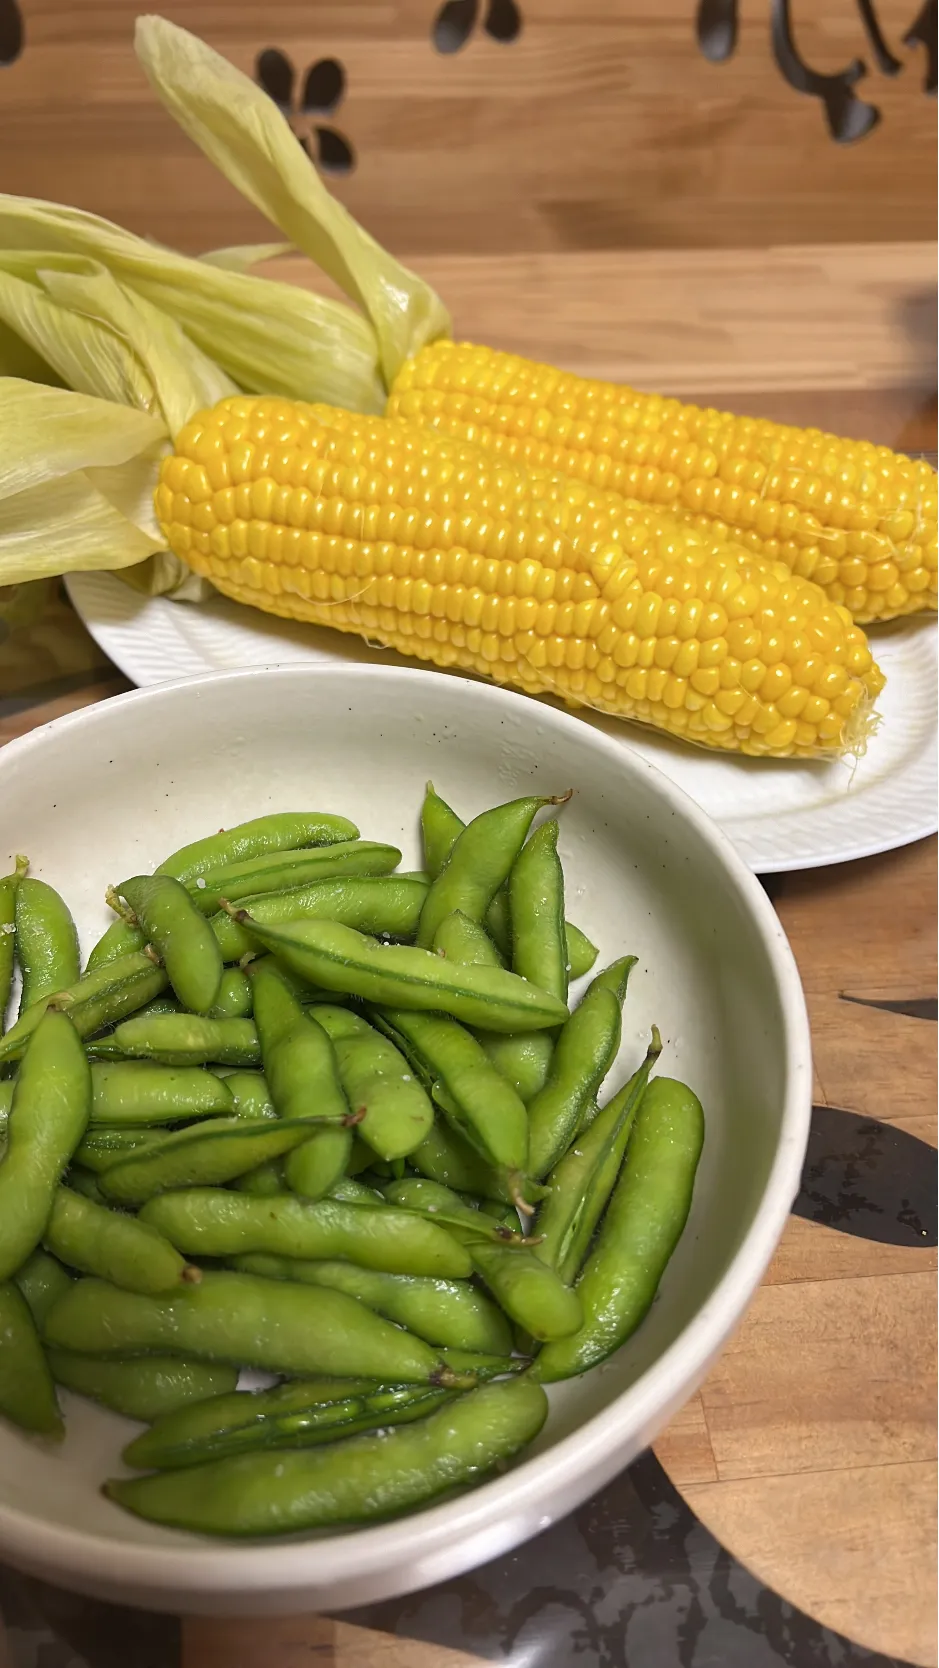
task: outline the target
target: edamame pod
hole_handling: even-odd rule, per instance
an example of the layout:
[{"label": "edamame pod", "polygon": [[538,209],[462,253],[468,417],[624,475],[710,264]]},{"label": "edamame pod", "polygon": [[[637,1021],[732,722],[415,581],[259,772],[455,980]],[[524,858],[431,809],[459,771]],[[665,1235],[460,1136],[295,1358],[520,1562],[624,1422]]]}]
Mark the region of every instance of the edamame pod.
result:
[{"label": "edamame pod", "polygon": [[241,862],[275,852],[315,846],[325,846],[357,839],[359,831],[353,823],[337,815],[313,812],[282,812],[268,814],[217,832],[178,849],[159,865],[157,873],[170,875],[183,883],[222,865]]},{"label": "edamame pod", "polygon": [[157,1356],[120,1359],[99,1357],[52,1347],[46,1353],[53,1378],[61,1386],[95,1401],[128,1418],[146,1422],[170,1415],[210,1397],[234,1392],[238,1369],[226,1364]]},{"label": "edamame pod", "polygon": [[431,885],[422,911],[417,938],[418,944],[425,948],[432,946],[440,921],[454,910],[459,910],[475,921],[482,922],[495,895],[507,879],[537,812],[545,806],[562,804],[570,795],[521,798],[485,811],[471,821],[456,838],[443,867]]},{"label": "edamame pod", "polygon": [[38,1330],[42,1333],[46,1316],[55,1302],[72,1285],[72,1278],[57,1260],[38,1246],[14,1277],[15,1283],[26,1301]]},{"label": "edamame pod", "polygon": [[168,875],[138,875],[125,880],[117,890],[130,906],[138,923],[164,963],[171,986],[182,1005],[194,1013],[205,1014],[211,1008],[218,994],[223,968],[221,953],[211,927],[195,907],[185,886]]},{"label": "edamame pod", "polygon": [[146,944],[146,936],[140,927],[120,917],[111,923],[92,948],[85,966],[86,975],[128,954],[143,951]]},{"label": "edamame pod", "polygon": [[113,1128],[106,1125],[88,1129],[74,1154],[74,1163],[97,1175],[107,1168],[133,1154],[158,1145],[166,1138],[166,1131],[147,1127],[121,1126]]},{"label": "edamame pod", "polygon": [[462,820],[436,792],[432,782],[427,782],[421,812],[421,829],[424,866],[432,880],[436,879],[445,866],[455,843],[465,826]]},{"label": "edamame pod", "polygon": [[254,1254],[236,1258],[235,1266],[242,1271],[276,1279],[292,1279],[341,1291],[432,1344],[465,1348],[491,1354],[510,1355],[512,1347],[511,1333],[501,1313],[480,1291],[463,1282],[395,1275],[363,1269],[343,1261],[311,1261]]},{"label": "edamame pod", "polygon": [[283,1161],[284,1185],[304,1199],[314,1201],[323,1198],[343,1175],[351,1153],[353,1142],[353,1129],[333,1126],[319,1129],[304,1142],[292,1150]]},{"label": "edamame pod", "polygon": [[568,1015],[564,1004],[510,973],[494,968],[452,966],[431,952],[413,947],[379,944],[348,928],[323,921],[303,921],[281,926],[264,926],[248,918],[248,925],[265,946],[291,969],[326,989],[348,993],[379,1005],[445,1013],[469,1025],[479,1024],[495,1030],[537,1029],[562,1024]]},{"label": "edamame pod", "polygon": [[169,1295],[145,1296],[125,1291],[96,1279],[80,1279],[52,1308],[46,1322],[47,1341],[54,1346],[107,1356],[160,1353],[220,1361],[298,1377],[328,1372],[340,1376],[362,1376],[385,1382],[439,1384],[455,1388],[468,1380],[445,1366],[431,1347],[378,1317],[359,1302],[335,1291],[229,1272],[205,1272],[202,1281]]},{"label": "edamame pod", "polygon": [[104,1491],[118,1504],[147,1519],[180,1528],[225,1535],[275,1534],[330,1525],[365,1522],[417,1507],[504,1464],[537,1435],[547,1415],[547,1401],[539,1386],[524,1377],[487,1385],[447,1403],[425,1419],[378,1434],[358,1435],[336,1444],[305,1451],[250,1454],[213,1461],[197,1467],[107,1483]]},{"label": "edamame pod", "polygon": [[57,1187],[89,1121],[91,1098],[90,1070],[74,1026],[64,1014],[51,1011],[42,1016],[28,1044],[16,1081],[8,1123],[6,1148],[0,1164],[0,1280],[5,1280],[19,1269],[39,1243],[52,1207]]},{"label": "edamame pod", "polygon": [[144,1470],[176,1469],[259,1449],[305,1448],[377,1427],[383,1428],[420,1418],[453,1397],[454,1392],[422,1386],[383,1388],[364,1380],[296,1381],[265,1391],[214,1396],[208,1401],[167,1415],[129,1444],[121,1457],[129,1467]]},{"label": "edamame pod", "polygon": [[510,1228],[500,1219],[469,1204],[450,1188],[431,1179],[412,1176],[386,1182],[382,1188],[382,1197],[390,1204],[433,1217],[443,1225],[457,1232],[457,1236],[464,1242],[467,1235],[475,1239],[487,1239],[495,1243],[522,1243],[517,1214],[514,1227]]},{"label": "edamame pod", "polygon": [[442,1120],[438,1119],[425,1139],[409,1158],[409,1164],[423,1177],[461,1193],[470,1193],[509,1205],[513,1203],[511,1187],[505,1175],[483,1161],[476,1151]]},{"label": "edamame pod", "polygon": [[595,980],[558,1035],[546,1084],[528,1105],[531,1174],[540,1181],[558,1162],[578,1130],[587,1102],[593,1099],[617,1055],[621,1038],[621,1010],[629,974],[637,959],[627,956]]},{"label": "edamame pod", "polygon": [[354,1112],[363,1114],[356,1132],[381,1159],[390,1161],[409,1155],[423,1141],[433,1126],[434,1110],[427,1093],[392,1042],[355,1013],[327,1005],[317,1006],[312,1016],[332,1040],[345,1095]]},{"label": "edamame pod", "polygon": [[598,949],[580,929],[568,920],[566,924],[566,934],[569,980],[572,982],[586,975],[594,965],[599,953]]},{"label": "edamame pod", "polygon": [[49,1007],[67,1014],[79,1036],[87,1037],[135,1012],[165,989],[168,982],[165,970],[154,957],[145,951],[128,954],[87,973],[72,986],[34,1005],[17,1019],[0,1041],[0,1061],[19,1058]]},{"label": "edamame pod", "polygon": [[584,1309],[583,1325],[573,1336],[547,1346],[532,1369],[540,1382],[550,1382],[580,1374],[609,1356],[636,1330],[650,1307],[666,1267],[685,1226],[691,1204],[695,1175],[704,1137],[703,1111],[696,1095],[685,1085],[667,1078],[655,1078],[645,1091],[633,1126],[620,1176],[609,1202],[596,1242],[575,1287]]},{"label": "edamame pod", "polygon": [[0,1033],[3,1029],[12,985],[15,942],[15,914],[16,894],[20,881],[28,873],[28,859],[22,856],[16,856],[14,870],[0,879]]},{"label": "edamame pod", "polygon": [[12,1281],[0,1281],[0,1414],[26,1430],[58,1438],[65,1434],[56,1398],[54,1385],[32,1315],[23,1295]]},{"label": "edamame pod", "polygon": [[237,1070],[228,1074],[222,1081],[232,1100],[232,1115],[250,1120],[269,1119],[277,1116],[266,1080],[260,1071]]},{"label": "edamame pod", "polygon": [[[306,918],[333,920],[371,936],[408,941],[414,938],[429,882],[412,876],[392,875],[372,877],[353,876],[317,881],[280,892],[243,897],[240,904],[260,923],[275,924]],[[222,911],[209,918],[224,960],[235,961],[257,949],[257,940],[244,928]]]},{"label": "edamame pod", "polygon": [[286,1194],[276,1199],[256,1199],[239,1192],[206,1187],[175,1191],[150,1200],[141,1211],[141,1219],[157,1227],[176,1247],[190,1255],[229,1257],[256,1251],[304,1259],[339,1259],[381,1272],[443,1278],[465,1278],[472,1272],[465,1249],[444,1228],[408,1211],[347,1203],[327,1198],[310,1203]]},{"label": "edamame pod", "polygon": [[253,1012],[253,986],[247,975],[241,968],[224,968],[215,1000],[208,1012],[210,1018],[237,1018],[250,1017]]},{"label": "edamame pod", "polygon": [[316,848],[268,853],[242,862],[219,866],[204,871],[186,887],[198,909],[204,914],[214,914],[221,908],[223,900],[234,902],[262,893],[279,892],[319,880],[350,876],[388,875],[401,861],[401,852],[393,846],[371,841],[356,840]]},{"label": "edamame pod", "polygon": [[19,880],[15,896],[16,950],[22,981],[20,1008],[21,1015],[31,1006],[74,984],[79,979],[80,955],[77,931],[67,905],[56,890],[38,878],[25,876]]},{"label": "edamame pod", "polygon": [[278,1158],[265,1163],[235,1179],[231,1185],[238,1191],[243,1192],[251,1196],[267,1198],[283,1194],[288,1191],[283,1162]]},{"label": "edamame pod", "polygon": [[563,872],[557,850],[559,827],[557,819],[550,819],[540,826],[522,846],[512,866],[508,881],[512,940],[512,970],[566,1002],[568,986],[567,949],[565,932]]},{"label": "edamame pod", "polygon": [[126,1126],[160,1124],[236,1112],[230,1084],[200,1067],[170,1067],[143,1061],[93,1062],[91,1069],[92,1091],[91,1125]]},{"label": "edamame pod", "polygon": [[434,952],[460,965],[505,966],[502,957],[483,926],[471,920],[457,909],[443,918],[437,929],[433,943]]},{"label": "edamame pod", "polygon": [[165,1237],[146,1223],[119,1211],[111,1210],[61,1185],[57,1191],[42,1239],[46,1249],[69,1267],[98,1276],[130,1291],[148,1293],[173,1290],[183,1281],[198,1281],[201,1271],[190,1267]]},{"label": "edamame pod", "polygon": [[[552,1034],[542,1031],[506,1035],[478,1029],[474,1034],[492,1064],[525,1105],[541,1087],[546,1079],[554,1047]],[[434,940],[435,951],[462,965],[503,966],[502,957],[484,928],[456,911],[442,921]]]},{"label": "edamame pod", "polygon": [[[275,1109],[281,1119],[307,1118],[314,1124],[321,1119],[344,1120],[351,1115],[340,1081],[338,1064],[333,1046],[325,1031],[306,1015],[270,959],[263,959],[254,967],[255,1021],[258,1029],[265,1074]],[[293,1150],[284,1162],[287,1184],[305,1198],[320,1198],[342,1172],[351,1153],[352,1133],[341,1127],[321,1131]]]},{"label": "edamame pod", "polygon": [[123,1204],[140,1204],[169,1189],[183,1189],[195,1186],[221,1186],[272,1158],[280,1157],[309,1138],[309,1120],[264,1120],[256,1125],[236,1118],[213,1120],[158,1137],[141,1151],[133,1152],[100,1171],[102,1192],[110,1199]]},{"label": "edamame pod", "polygon": [[107,1201],[98,1184],[97,1177],[93,1171],[76,1164],[73,1162],[69,1167],[65,1178],[66,1184],[75,1192],[99,1205],[107,1205]]},{"label": "edamame pod", "polygon": [[169,1013],[127,1020],[118,1025],[114,1033],[114,1040],[125,1056],[152,1059],[167,1065],[229,1064],[242,1067],[260,1065],[261,1054],[256,1027],[251,1019],[214,1019],[198,1015]]},{"label": "edamame pod", "polygon": [[542,1342],[566,1338],[577,1331],[585,1318],[578,1295],[528,1248],[495,1246],[477,1241],[468,1246],[474,1267],[507,1315],[530,1336]]}]

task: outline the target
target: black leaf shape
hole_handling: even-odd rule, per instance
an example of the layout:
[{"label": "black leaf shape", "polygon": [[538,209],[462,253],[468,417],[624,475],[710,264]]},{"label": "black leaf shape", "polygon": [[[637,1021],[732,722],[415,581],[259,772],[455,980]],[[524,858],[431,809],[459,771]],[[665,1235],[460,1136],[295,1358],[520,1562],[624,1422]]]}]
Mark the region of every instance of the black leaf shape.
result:
[{"label": "black leaf shape", "polygon": [[852,89],[868,72],[862,60],[854,60],[843,72],[828,75],[812,70],[800,56],[793,37],[791,14],[791,0],[773,0],[771,22],[772,45],[777,64],[787,82],[797,91],[819,98],[823,104],[830,133],[836,142],[845,144],[855,142],[869,134],[881,119],[879,111],[856,96]]},{"label": "black leaf shape", "polygon": [[337,174],[347,174],[353,169],[355,160],[351,146],[342,134],[330,128],[317,126],[315,130],[319,165],[323,172]]},{"label": "black leaf shape", "polygon": [[925,0],[920,12],[903,39],[903,44],[907,46],[922,45],[926,51],[927,61],[923,90],[929,95],[935,96],[937,91],[937,8],[937,0]]},{"label": "black leaf shape", "polygon": [[305,79],[301,107],[304,114],[331,115],[345,95],[345,73],[343,67],[336,59],[320,59],[310,66]]},{"label": "black leaf shape", "polygon": [[23,21],[17,0],[0,0],[0,67],[10,66],[22,53],[25,39]]},{"label": "black leaf shape", "polygon": [[724,62],[732,56],[736,47],[738,27],[738,0],[699,0],[696,22],[697,39],[702,54],[712,62]]},{"label": "black leaf shape", "polygon": [[898,999],[866,999],[853,996],[841,992],[840,999],[853,1004],[898,1014],[917,1019],[936,1021],[939,1017],[939,999],[933,997]]},{"label": "black leaf shape", "polygon": [[842,1109],[815,1105],[801,1187],[792,1211],[798,1216],[878,1243],[928,1247],[937,1245],[936,1150],[915,1136],[886,1123]]},{"label": "black leaf shape", "polygon": [[285,114],[289,113],[292,101],[295,77],[293,66],[284,53],[274,47],[261,52],[256,59],[255,72],[256,78],[260,86]]},{"label": "black leaf shape", "polygon": [[893,55],[888,46],[875,11],[873,0],[857,0],[859,11],[880,71],[886,76],[895,76],[903,69],[902,62]]},{"label": "black leaf shape", "polygon": [[443,54],[451,54],[461,49],[469,38],[475,25],[478,9],[478,0],[445,0],[439,11],[432,27],[432,41],[437,51]]},{"label": "black leaf shape", "polygon": [[492,39],[500,43],[509,44],[520,35],[522,27],[522,15],[515,0],[489,0],[488,10],[484,25],[486,31]]}]

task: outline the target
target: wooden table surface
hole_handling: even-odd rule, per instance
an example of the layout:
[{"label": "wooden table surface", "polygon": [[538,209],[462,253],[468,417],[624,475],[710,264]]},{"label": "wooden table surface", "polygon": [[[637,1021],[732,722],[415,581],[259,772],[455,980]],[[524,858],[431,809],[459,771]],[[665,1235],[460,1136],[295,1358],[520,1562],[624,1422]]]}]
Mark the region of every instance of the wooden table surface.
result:
[{"label": "wooden table surface", "polygon": [[[814,1035],[816,1109],[802,1193],[760,1293],[708,1380],[642,1461],[579,1512],[509,1558],[423,1594],[340,1618],[184,1623],[180,1639],[154,1622],[161,1651],[106,1651],[101,1641],[144,1637],[127,1616],[3,1574],[0,1595],[13,1645],[31,1633],[82,1649],[88,1663],[197,1668],[465,1668],[491,1660],[534,1668],[712,1668],[935,1664],[935,1365],[936,845],[931,839],[879,857],[766,882],[802,971]],[[935,450],[934,357],[920,307],[934,267],[931,250],[887,245],[877,250],[772,252],[735,264],[726,256],[571,256],[529,269],[500,326],[506,264],[450,260],[428,274],[449,289],[461,330],[516,341],[545,357],[592,366],[786,420],[821,424],[912,450]],[[0,742],[129,686],[85,632],[55,583],[25,590],[0,631]],[[680,341],[641,328],[656,312],[672,318],[679,294],[687,296]],[[75,1658],[48,1654],[41,1662],[63,1668]],[[823,372],[809,348],[824,339]]]}]

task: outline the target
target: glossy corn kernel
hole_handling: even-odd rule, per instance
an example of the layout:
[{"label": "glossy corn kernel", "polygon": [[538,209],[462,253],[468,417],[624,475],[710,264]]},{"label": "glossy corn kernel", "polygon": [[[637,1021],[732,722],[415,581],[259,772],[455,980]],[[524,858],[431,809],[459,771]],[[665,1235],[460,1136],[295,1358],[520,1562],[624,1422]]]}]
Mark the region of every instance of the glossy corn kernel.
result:
[{"label": "glossy corn kernel", "polygon": [[516,356],[441,339],[404,364],[393,387],[386,414],[469,441],[493,456],[570,475],[586,484],[672,510],[696,526],[712,526],[718,534],[771,561],[783,561],[795,574],[815,581],[861,624],[937,607],[937,476],[931,468],[880,446],[687,405],[616,384],[587,380]]},{"label": "glossy corn kernel", "polygon": [[649,724],[707,747],[762,755],[811,757],[862,747],[873,700],[884,683],[861,630],[813,584],[646,504],[629,504],[612,492],[593,493],[563,477],[508,465],[435,433],[386,420],[279,400],[236,396],[197,416],[178,435],[175,454],[164,461],[154,502],[168,546],[227,595],[279,615],[333,626],[414,657]]}]

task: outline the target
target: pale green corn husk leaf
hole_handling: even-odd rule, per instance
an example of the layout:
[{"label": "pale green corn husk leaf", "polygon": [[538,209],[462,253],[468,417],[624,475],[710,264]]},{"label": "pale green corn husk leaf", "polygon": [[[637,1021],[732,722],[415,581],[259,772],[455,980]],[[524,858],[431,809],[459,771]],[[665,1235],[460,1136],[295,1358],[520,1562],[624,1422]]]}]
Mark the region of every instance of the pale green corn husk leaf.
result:
[{"label": "pale green corn husk leaf", "polygon": [[330,193],[302,150],[282,113],[254,82],[193,35],[162,18],[149,16],[137,19],[135,49],[152,86],[173,117],[231,183],[364,309],[379,339],[381,368],[388,388],[403,362],[429,341],[450,332],[449,314],[432,288],[382,249]]},{"label": "pale green corn husk leaf", "polygon": [[114,468],[146,454],[156,457],[169,441],[164,423],[152,415],[64,389],[48,387],[12,378],[0,378],[0,501],[34,487],[89,468]]},{"label": "pale green corn husk leaf", "polygon": [[386,397],[378,360],[378,340],[369,322],[351,307],[290,284],[227,269],[165,249],[86,212],[34,199],[0,195],[0,265],[6,266],[9,251],[84,255],[98,262],[127,287],[175,319],[191,340],[243,390],[336,405],[353,410],[381,412]]},{"label": "pale green corn husk leaf", "polygon": [[0,318],[0,376],[7,376],[30,381],[61,386],[61,380],[50,365],[26,342]]},{"label": "pale green corn husk leaf", "polygon": [[247,272],[251,268],[268,260],[282,256],[291,252],[292,247],[288,242],[266,244],[234,246],[225,247],[203,253],[199,258],[203,262],[222,269],[237,272]]},{"label": "pale green corn husk leaf", "polygon": [[45,359],[68,389],[146,411],[154,409],[156,399],[152,380],[129,344],[107,324],[74,313],[51,297],[38,279],[35,266],[42,256],[0,253],[0,318],[38,355]]}]

